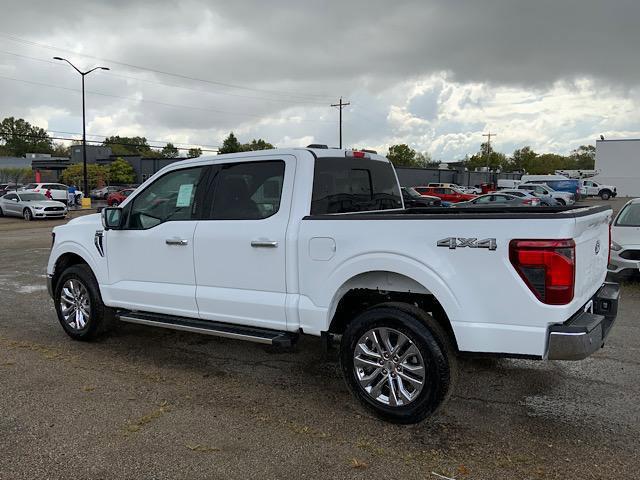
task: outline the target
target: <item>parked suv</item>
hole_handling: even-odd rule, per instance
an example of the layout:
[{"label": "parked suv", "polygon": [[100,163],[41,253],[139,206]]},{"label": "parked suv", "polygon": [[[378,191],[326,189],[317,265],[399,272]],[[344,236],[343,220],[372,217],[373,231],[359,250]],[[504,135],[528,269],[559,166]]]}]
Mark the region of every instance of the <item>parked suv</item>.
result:
[{"label": "parked suv", "polygon": [[[349,388],[365,407],[386,420],[413,424],[436,412],[454,388],[458,354],[574,360],[582,359],[601,348],[616,318],[619,285],[606,283],[611,208],[600,206],[554,210],[532,208],[496,209],[431,208],[427,212],[405,208],[394,168],[385,157],[367,152],[333,149],[281,149],[189,159],[166,166],[116,208],[106,207],[101,213],[79,217],[55,229],[47,271],[49,288],[62,329],[73,339],[90,341],[118,321],[252,341],[277,346],[291,346],[302,333],[340,341],[340,367]],[[480,282],[477,272],[492,272]]]},{"label": "parked suv", "polygon": [[[69,187],[63,184],[53,183],[30,183],[23,187],[20,191],[46,194],[47,189],[51,191],[52,199],[53,200],[64,203],[66,205],[68,202],[68,189]],[[80,203],[83,197],[83,193],[80,191],[76,191],[75,200],[76,205]]]}]

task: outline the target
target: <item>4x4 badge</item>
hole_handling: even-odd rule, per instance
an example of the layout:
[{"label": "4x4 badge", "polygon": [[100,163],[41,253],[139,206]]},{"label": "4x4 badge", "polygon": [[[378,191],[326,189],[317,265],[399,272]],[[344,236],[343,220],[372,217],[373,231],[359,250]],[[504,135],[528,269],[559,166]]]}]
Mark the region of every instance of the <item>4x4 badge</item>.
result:
[{"label": "4x4 badge", "polygon": [[479,240],[476,238],[467,238],[449,237],[438,241],[437,242],[437,247],[446,247],[450,249],[454,249],[467,247],[472,248],[485,248],[494,251],[497,249],[497,243],[495,238],[488,238]]}]

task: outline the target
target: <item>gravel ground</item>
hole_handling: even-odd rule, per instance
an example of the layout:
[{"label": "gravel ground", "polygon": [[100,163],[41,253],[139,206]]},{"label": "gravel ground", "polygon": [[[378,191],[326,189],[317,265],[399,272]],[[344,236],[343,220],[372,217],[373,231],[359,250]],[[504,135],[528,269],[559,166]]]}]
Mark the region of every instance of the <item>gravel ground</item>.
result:
[{"label": "gravel ground", "polygon": [[[439,475],[459,479],[588,479],[637,478],[640,465],[640,417],[638,371],[640,360],[640,283],[625,282],[618,320],[605,348],[582,362],[539,362],[520,360],[462,360],[460,380],[449,405],[440,416],[416,426],[402,427],[384,423],[366,415],[345,389],[334,355],[323,361],[319,339],[304,337],[291,353],[253,344],[123,324],[112,335],[90,344],[71,341],[59,326],[45,286],[45,268],[53,221],[31,222],[2,218],[0,227],[0,479],[83,478],[352,478],[437,479]],[[618,209],[623,200],[611,202]]]}]

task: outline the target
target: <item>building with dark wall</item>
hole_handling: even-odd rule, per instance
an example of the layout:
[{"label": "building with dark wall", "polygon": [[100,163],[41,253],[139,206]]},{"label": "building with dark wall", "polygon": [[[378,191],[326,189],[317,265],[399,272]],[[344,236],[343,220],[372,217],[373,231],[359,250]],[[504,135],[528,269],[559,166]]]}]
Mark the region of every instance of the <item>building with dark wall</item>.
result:
[{"label": "building with dark wall", "polygon": [[[97,160],[107,158],[112,155],[112,151],[111,147],[98,145],[86,145],[87,164],[97,163]],[[71,163],[83,163],[83,150],[82,145],[71,145]]]},{"label": "building with dark wall", "polygon": [[521,173],[501,173],[481,171],[467,171],[463,166],[456,169],[421,168],[396,167],[397,176],[401,185],[405,187],[424,186],[430,183],[454,183],[463,186],[473,186],[480,185],[484,183],[497,183],[497,179],[521,179]]}]

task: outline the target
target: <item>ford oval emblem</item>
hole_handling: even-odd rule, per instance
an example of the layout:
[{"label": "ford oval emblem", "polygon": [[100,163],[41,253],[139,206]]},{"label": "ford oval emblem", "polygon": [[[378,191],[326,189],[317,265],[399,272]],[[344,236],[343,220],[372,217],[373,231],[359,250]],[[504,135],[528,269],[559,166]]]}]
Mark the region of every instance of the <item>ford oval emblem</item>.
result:
[{"label": "ford oval emblem", "polygon": [[598,255],[600,251],[601,247],[600,241],[598,240],[595,245],[595,254]]}]

